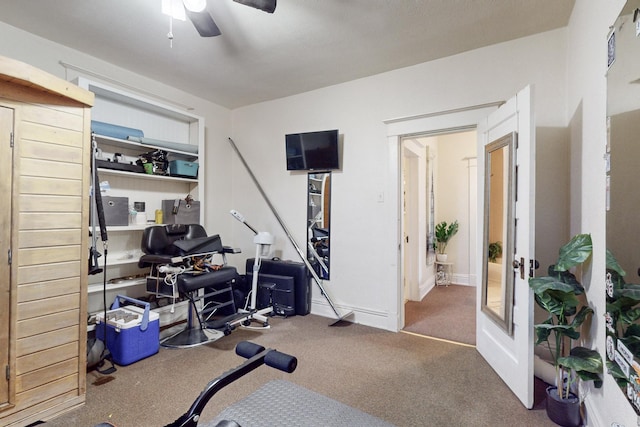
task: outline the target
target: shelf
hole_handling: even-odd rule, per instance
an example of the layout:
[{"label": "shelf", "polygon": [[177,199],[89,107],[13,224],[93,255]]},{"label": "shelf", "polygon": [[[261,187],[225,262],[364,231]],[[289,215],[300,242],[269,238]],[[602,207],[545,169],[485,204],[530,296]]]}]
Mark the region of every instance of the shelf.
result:
[{"label": "shelf", "polygon": [[[166,225],[164,224],[157,224],[154,222],[147,222],[147,224],[134,224],[126,226],[107,226],[107,232],[123,232],[142,231],[148,227],[156,225]],[[96,227],[96,235],[100,235],[101,232],[99,227]],[[91,233],[91,228],[90,231]]]},{"label": "shelf", "polygon": [[102,135],[94,134],[97,143],[100,143],[122,148],[152,150],[161,150],[170,153],[193,159],[198,159],[199,155],[188,151],[184,151],[150,144],[127,140],[120,139]]},{"label": "shelf", "polygon": [[[139,252],[140,253],[132,253],[134,254],[124,253],[116,254],[115,257],[112,253],[107,255],[107,267],[119,265],[133,264],[138,262],[143,253]],[[100,267],[104,267],[104,255],[98,259],[98,263]]]},{"label": "shelf", "polygon": [[[145,228],[156,226],[154,212],[162,208],[164,200],[182,199],[189,193],[199,204],[200,218],[204,217],[204,198],[206,184],[204,180],[205,138],[205,124],[203,118],[188,111],[119,88],[106,85],[79,77],[77,81],[79,86],[91,91],[96,95],[90,118],[100,122],[142,130],[145,136],[142,140],[129,139],[123,135],[116,137],[104,135],[99,132],[92,134],[96,147],[101,153],[100,160],[113,160],[116,153],[120,153],[123,164],[135,163],[141,155],[158,150],[165,152],[168,161],[177,160],[198,163],[198,175],[194,177],[173,176],[142,173],[140,167],[136,173],[130,170],[112,169],[123,165],[100,163],[97,168],[100,181],[109,181],[109,196],[127,198],[129,203],[138,201],[146,203],[146,222],[137,225],[128,214],[128,221],[118,222],[127,225],[107,227],[110,251],[105,258],[100,241],[100,229],[88,227],[97,234],[96,249],[103,254],[97,260],[99,267],[104,269],[108,280],[117,277],[136,277],[116,283],[107,283],[106,288],[110,294],[118,293],[135,295],[145,294],[147,268],[139,268],[138,263],[141,256],[140,242]],[[89,278],[87,305],[92,310],[103,305],[100,301],[103,290],[103,277],[101,273]],[[119,211],[120,217],[125,212]]]},{"label": "shelf", "polygon": [[[156,225],[155,222],[148,222],[145,224],[134,224],[126,226],[107,226],[107,232],[124,232],[137,231],[141,231],[145,229],[150,226]],[[97,233],[99,234],[101,230],[97,229]]]},{"label": "shelf", "polygon": [[[139,285],[144,285],[146,282],[146,277],[142,277],[134,279],[128,280],[118,283],[107,283],[106,286],[107,291],[109,291],[126,288]],[[98,293],[103,291],[103,283],[97,284],[90,284],[88,287],[88,294]]]},{"label": "shelf", "polygon": [[134,177],[138,179],[155,180],[163,180],[183,182],[195,183],[199,182],[197,178],[185,178],[173,176],[161,175],[155,175],[151,174],[130,172],[104,168],[98,168],[100,178],[105,175],[117,176]]}]

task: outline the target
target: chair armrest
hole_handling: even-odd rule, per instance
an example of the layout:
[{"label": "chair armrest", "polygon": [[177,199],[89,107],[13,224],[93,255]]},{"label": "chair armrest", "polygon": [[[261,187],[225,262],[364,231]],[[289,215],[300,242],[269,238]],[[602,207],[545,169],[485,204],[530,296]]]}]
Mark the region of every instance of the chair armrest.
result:
[{"label": "chair armrest", "polygon": [[176,262],[172,260],[172,255],[162,255],[146,254],[141,256],[138,262],[139,269],[150,266],[153,264],[172,264]]}]

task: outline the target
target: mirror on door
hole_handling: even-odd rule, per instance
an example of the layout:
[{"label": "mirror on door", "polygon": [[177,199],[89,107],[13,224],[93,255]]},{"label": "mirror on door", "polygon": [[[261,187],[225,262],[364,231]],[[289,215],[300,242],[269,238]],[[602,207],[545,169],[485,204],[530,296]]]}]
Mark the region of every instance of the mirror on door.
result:
[{"label": "mirror on door", "polygon": [[484,191],[485,197],[484,212],[482,297],[481,310],[511,335],[512,332],[513,286],[514,282],[513,255],[513,208],[515,201],[512,183],[514,177],[515,159],[515,134],[509,134],[485,146],[485,163]]},{"label": "mirror on door", "polygon": [[317,274],[319,278],[327,280],[330,278],[330,230],[331,184],[331,172],[308,173],[307,238],[307,259]]},{"label": "mirror on door", "polygon": [[[640,204],[640,192],[636,187],[640,179],[640,168],[637,162],[640,157],[640,40],[637,29],[640,24],[640,0],[628,0],[612,28],[609,38],[609,68],[607,74],[607,147],[606,243],[608,249],[626,274],[622,278],[614,271],[607,271],[607,311],[605,315],[607,320],[607,366],[636,412],[640,414],[640,395],[636,388],[637,373],[628,367],[640,362],[634,347],[640,336],[640,325],[636,314],[640,300],[633,291],[640,281],[640,257],[638,249],[638,242],[640,235],[640,217],[637,211]],[[607,256],[608,267],[610,261]]]},{"label": "mirror on door", "polygon": [[608,138],[607,149],[609,156],[607,180],[607,246],[612,252],[620,265],[627,273],[625,278],[627,282],[638,283],[640,279],[638,275],[640,264],[637,247],[640,230],[640,217],[637,213],[637,209],[640,204],[640,191],[635,189],[635,183],[640,182],[640,168],[637,162],[640,156],[640,40],[636,35],[636,28],[634,22],[640,20],[635,11],[640,5],[640,0],[628,1],[612,32],[614,43],[613,63],[607,72],[608,98]]}]

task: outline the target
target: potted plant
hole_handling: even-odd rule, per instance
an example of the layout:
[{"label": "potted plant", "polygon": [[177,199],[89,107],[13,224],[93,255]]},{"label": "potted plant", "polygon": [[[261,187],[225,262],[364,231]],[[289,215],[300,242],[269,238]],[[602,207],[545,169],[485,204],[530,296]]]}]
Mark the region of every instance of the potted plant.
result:
[{"label": "potted plant", "polygon": [[488,258],[490,262],[496,262],[498,258],[502,256],[502,245],[500,241],[495,241],[497,242],[489,243],[488,248]]},{"label": "potted plant", "polygon": [[[625,394],[635,410],[638,411],[638,403],[634,398],[640,372],[637,371],[637,366],[640,361],[640,314],[640,284],[627,283],[624,279],[626,273],[618,263],[613,254],[607,249],[606,265],[607,269],[606,296],[606,349],[607,359],[606,364],[608,372],[612,375],[618,385]],[[628,369],[629,365],[633,369]],[[618,355],[622,356],[619,360]]]},{"label": "potted plant", "polygon": [[436,256],[437,260],[441,262],[446,262],[447,259],[446,248],[449,241],[458,231],[459,227],[458,221],[457,220],[448,225],[446,221],[439,222],[435,227],[435,231],[436,241],[438,253]]},{"label": "potted plant", "polygon": [[580,410],[582,399],[576,394],[579,381],[594,381],[595,388],[600,388],[602,384],[603,363],[600,355],[597,351],[581,346],[574,346],[573,342],[580,338],[582,323],[594,312],[589,306],[582,303],[581,297],[585,290],[574,274],[568,271],[574,267],[581,267],[592,254],[592,243],[590,234],[578,234],[560,249],[557,263],[549,267],[548,276],[531,278],[529,284],[534,293],[536,303],[548,313],[548,317],[543,323],[535,325],[537,339],[535,345],[546,344],[549,350],[552,362],[556,369],[556,385],[547,388],[547,414],[551,420],[562,426],[581,426]]}]

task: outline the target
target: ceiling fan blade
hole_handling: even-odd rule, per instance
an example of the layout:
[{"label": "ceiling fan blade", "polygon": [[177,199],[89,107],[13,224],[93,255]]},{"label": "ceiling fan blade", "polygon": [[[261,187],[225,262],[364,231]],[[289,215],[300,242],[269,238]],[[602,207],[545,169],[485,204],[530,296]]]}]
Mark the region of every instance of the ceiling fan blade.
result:
[{"label": "ceiling fan blade", "polygon": [[277,0],[233,0],[236,2],[248,6],[270,13],[274,12],[276,8],[276,4]]},{"label": "ceiling fan blade", "polygon": [[184,9],[187,15],[200,35],[203,37],[212,37],[222,35],[220,30],[209,13],[205,10],[201,12],[194,12]]}]

